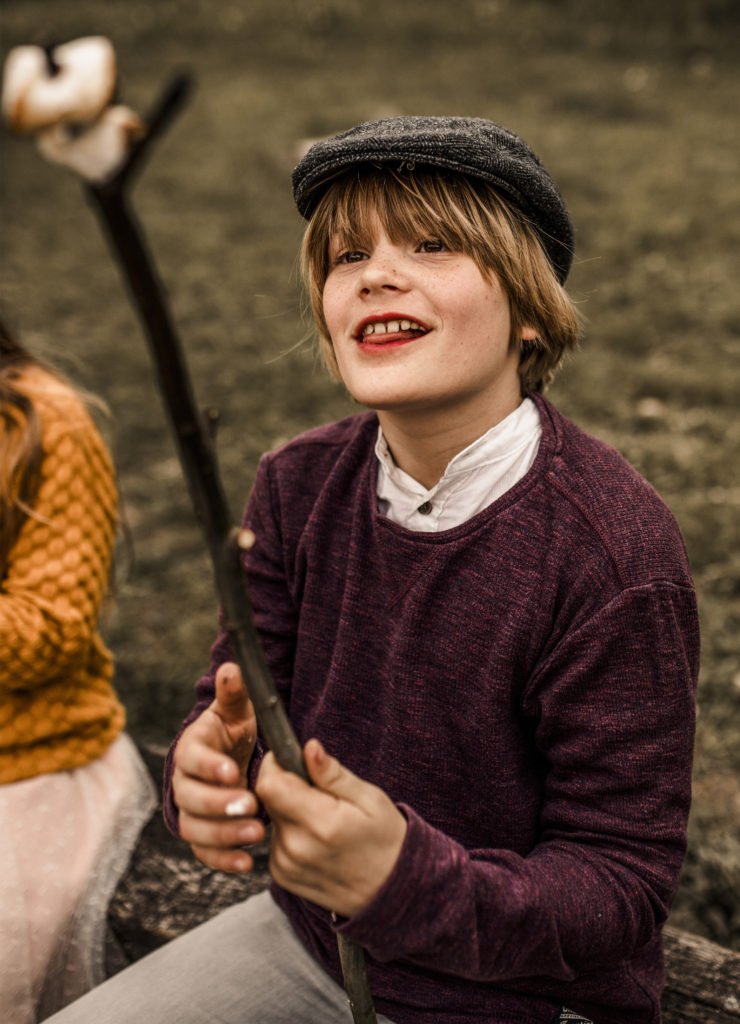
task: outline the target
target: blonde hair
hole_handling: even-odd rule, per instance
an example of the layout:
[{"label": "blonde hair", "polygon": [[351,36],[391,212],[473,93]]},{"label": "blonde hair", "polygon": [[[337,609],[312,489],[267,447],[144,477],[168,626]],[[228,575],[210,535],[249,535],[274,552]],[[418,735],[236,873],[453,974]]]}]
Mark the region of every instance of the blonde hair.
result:
[{"label": "blonde hair", "polygon": [[0,321],[0,581],[4,577],[9,551],[25,519],[29,513],[38,489],[43,455],[40,424],[31,400],[14,385],[23,367],[32,361],[30,355],[14,341],[4,324]]},{"label": "blonde hair", "polygon": [[44,454],[41,422],[33,399],[22,383],[27,370],[38,367],[48,378],[47,390],[74,394],[89,408],[95,408],[107,414],[107,406],[99,398],[71,384],[63,374],[25,349],[14,337],[0,317],[0,582],[5,578],[11,550],[27,518],[34,516],[34,505],[41,482]]},{"label": "blonde hair", "polygon": [[[301,274],[318,334],[320,353],[332,377],[341,379],[323,312],[323,289],[330,270],[329,246],[334,238],[344,247],[360,247],[372,237],[372,221],[375,216],[393,242],[431,235],[451,250],[470,255],[486,278],[495,275],[510,300],[511,344],[521,349],[519,372],[523,395],[543,391],[553,378],[566,353],[577,346],[581,321],[572,301],[559,282],[536,231],[523,212],[508,202],[488,183],[462,175],[423,169],[400,172],[387,168],[356,168],[337,178],[321,198],[305,232],[301,252]],[[521,332],[526,326],[537,331],[535,341],[522,341]]]}]

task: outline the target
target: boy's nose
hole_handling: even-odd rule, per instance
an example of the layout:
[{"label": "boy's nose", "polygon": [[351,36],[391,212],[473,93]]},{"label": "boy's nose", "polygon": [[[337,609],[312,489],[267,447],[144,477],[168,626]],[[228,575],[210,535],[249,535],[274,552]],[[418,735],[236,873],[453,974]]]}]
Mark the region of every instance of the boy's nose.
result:
[{"label": "boy's nose", "polygon": [[385,253],[383,254],[373,254],[363,265],[363,271],[360,277],[360,288],[362,292],[368,292],[380,290],[405,290],[408,286],[407,276],[404,272],[399,260],[393,254]]}]

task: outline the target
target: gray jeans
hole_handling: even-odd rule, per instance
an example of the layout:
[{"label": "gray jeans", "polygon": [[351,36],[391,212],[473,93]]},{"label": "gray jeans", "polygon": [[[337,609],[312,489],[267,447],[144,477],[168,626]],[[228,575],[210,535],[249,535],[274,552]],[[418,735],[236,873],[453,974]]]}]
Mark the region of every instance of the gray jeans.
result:
[{"label": "gray jeans", "polygon": [[[345,992],[309,956],[267,891],[233,907],[168,944],[118,974],[47,1020],[47,1024],[230,1024],[353,1024]],[[592,1023],[565,1009],[556,1022]],[[378,1024],[393,1024],[387,1017],[378,1016]]]},{"label": "gray jeans", "polygon": [[[203,1024],[207,1022],[230,1024],[353,1024],[345,992],[309,956],[267,891],[229,909],[132,965],[47,1020],[47,1024]],[[386,1017],[378,1016],[379,1024],[393,1024]]]}]

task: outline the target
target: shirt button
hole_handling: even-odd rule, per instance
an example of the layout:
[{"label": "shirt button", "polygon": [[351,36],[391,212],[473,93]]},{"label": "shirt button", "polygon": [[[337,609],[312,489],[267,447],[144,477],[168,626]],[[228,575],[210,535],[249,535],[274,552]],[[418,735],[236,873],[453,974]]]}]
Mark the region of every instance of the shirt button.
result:
[{"label": "shirt button", "polygon": [[428,515],[433,511],[433,506],[430,501],[426,501],[420,505],[417,510],[421,515]]}]

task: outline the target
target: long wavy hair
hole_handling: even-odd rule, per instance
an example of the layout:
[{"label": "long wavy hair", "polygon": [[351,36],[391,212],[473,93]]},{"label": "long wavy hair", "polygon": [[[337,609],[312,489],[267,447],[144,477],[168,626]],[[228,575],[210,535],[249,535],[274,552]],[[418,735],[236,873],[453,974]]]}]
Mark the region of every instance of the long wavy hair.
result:
[{"label": "long wavy hair", "polygon": [[37,360],[14,339],[5,323],[0,320],[0,580],[4,577],[10,550],[26,518],[30,514],[40,483],[43,454],[40,424],[32,402],[17,386],[16,382],[25,367],[39,364]]}]

